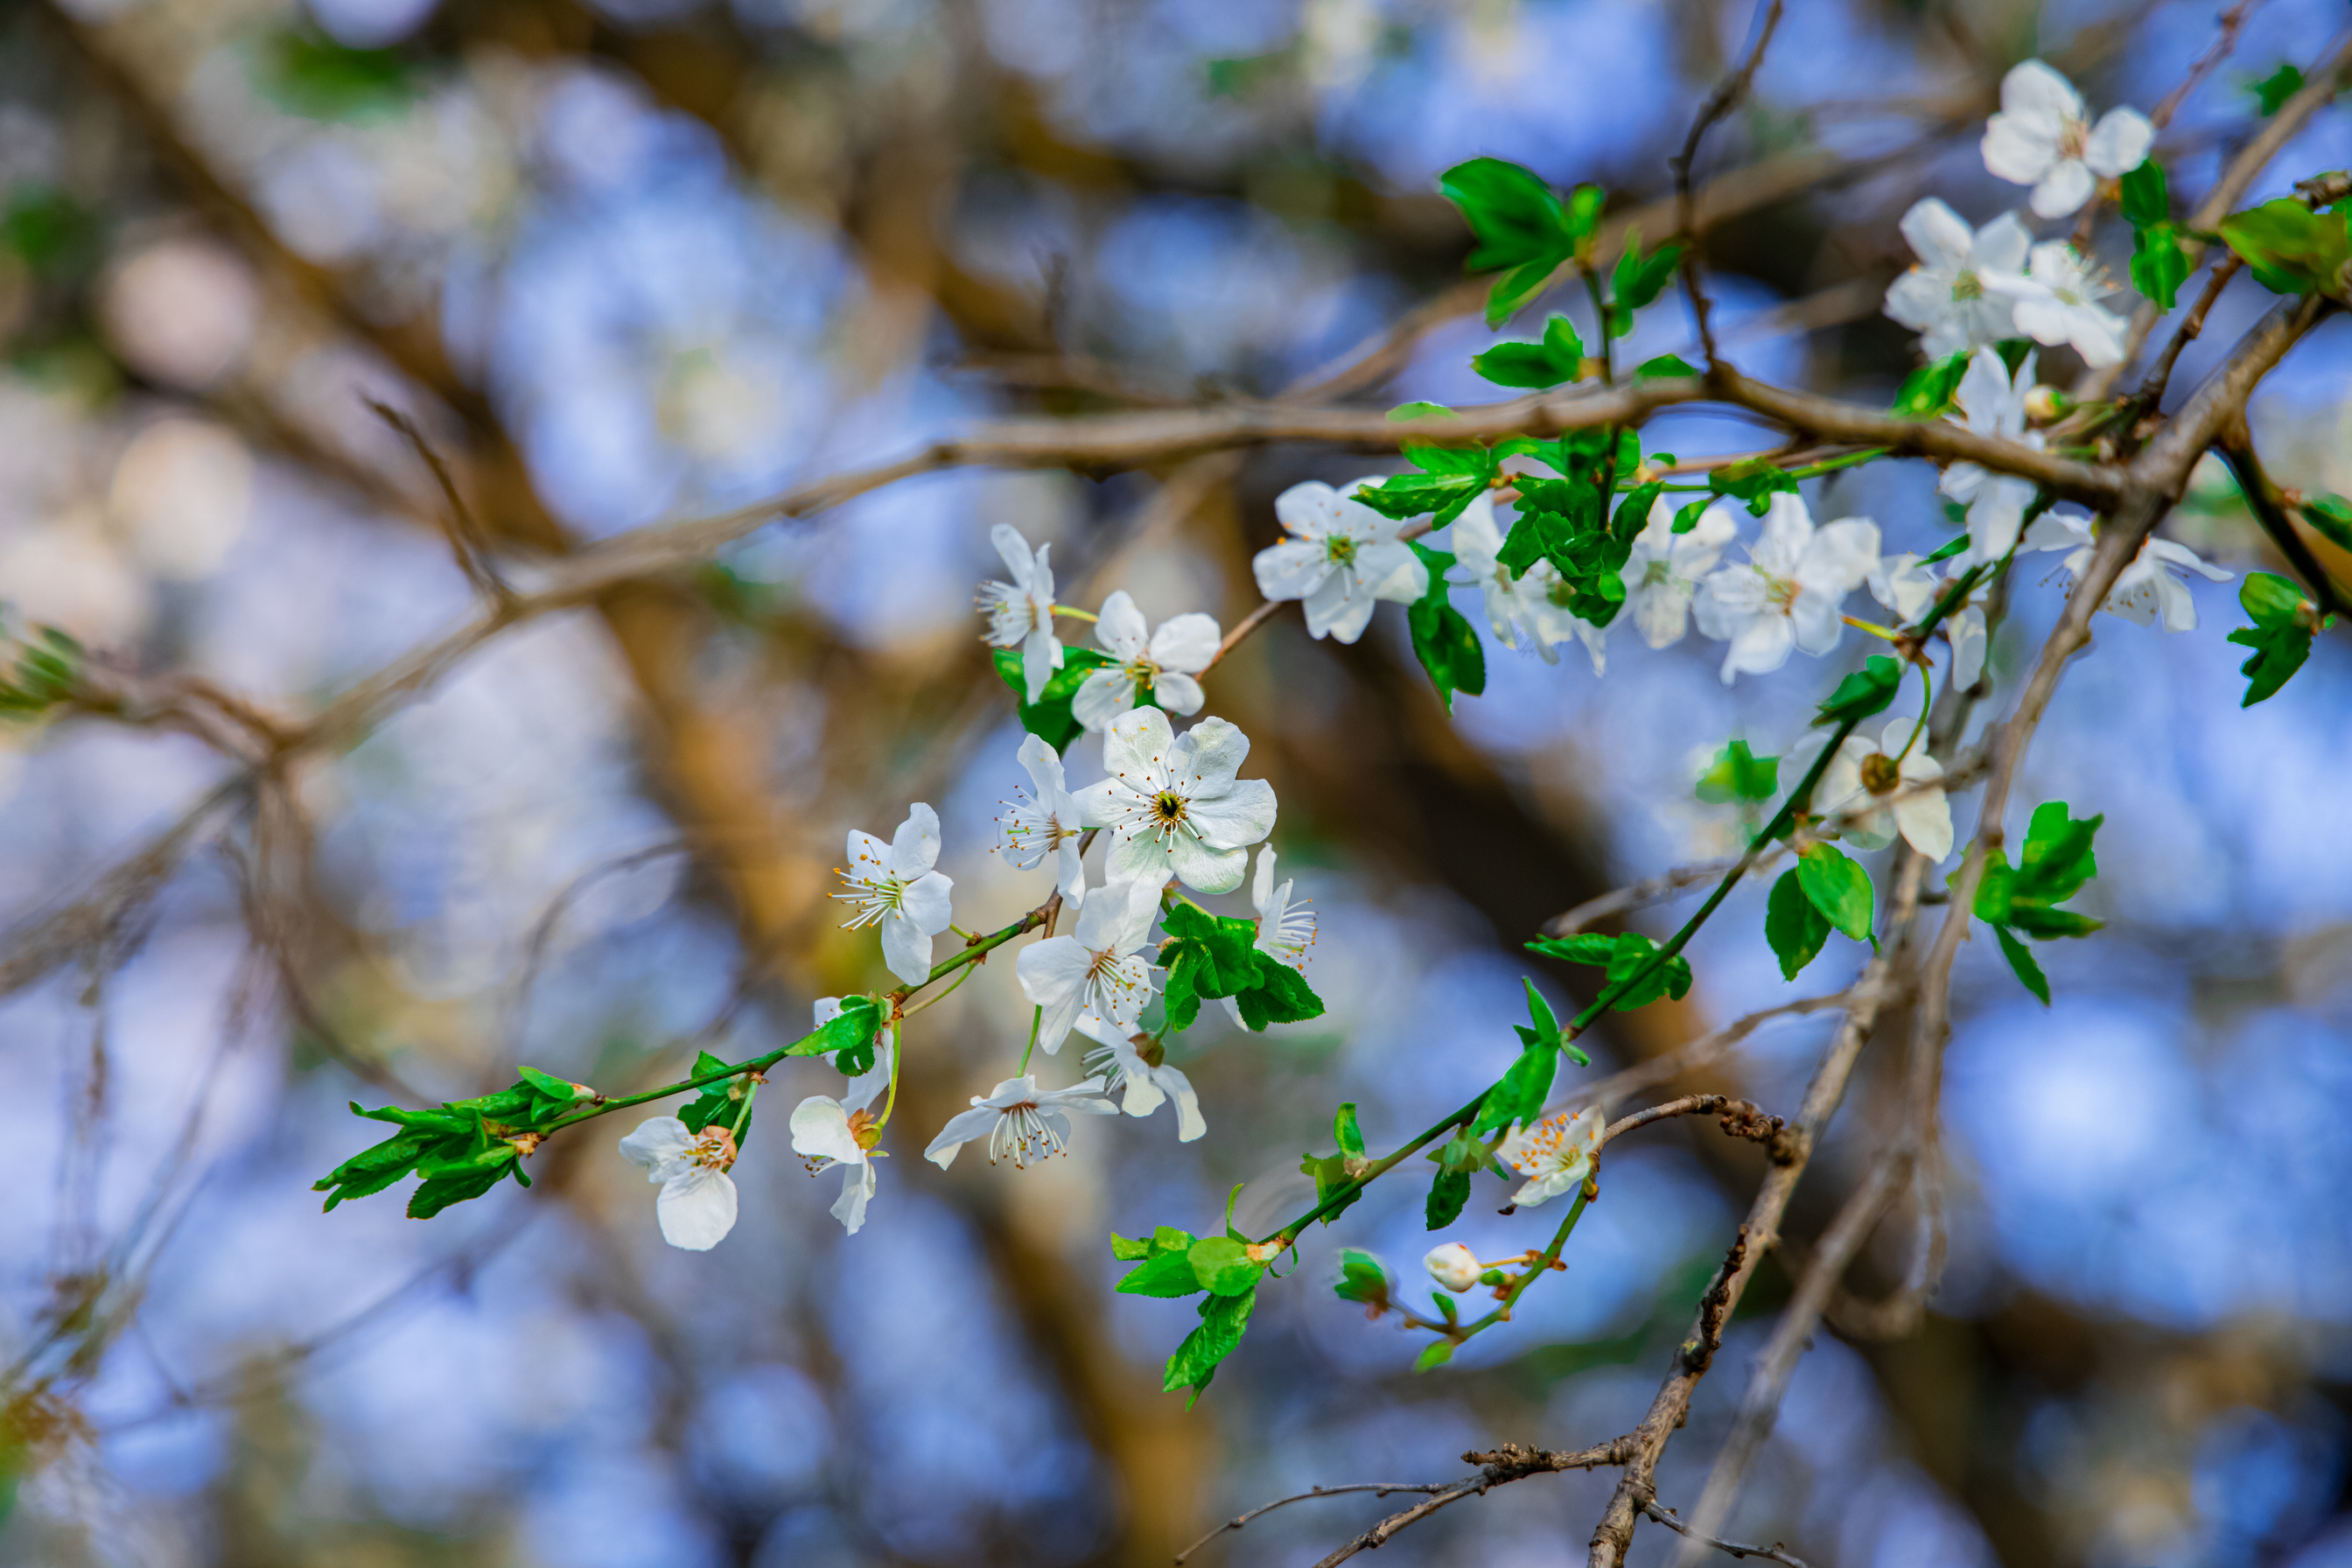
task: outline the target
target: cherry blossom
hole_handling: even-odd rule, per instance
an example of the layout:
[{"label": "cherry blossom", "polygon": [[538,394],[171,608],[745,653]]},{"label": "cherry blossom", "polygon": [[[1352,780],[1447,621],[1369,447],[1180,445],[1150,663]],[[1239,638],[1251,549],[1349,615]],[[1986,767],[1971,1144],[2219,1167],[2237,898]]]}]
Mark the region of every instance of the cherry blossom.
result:
[{"label": "cherry blossom", "polygon": [[[1317,917],[1302,906],[1293,907],[1290,898],[1293,881],[1286,879],[1277,886],[1274,881],[1277,855],[1268,845],[1259,849],[1251,896],[1257,921],[1257,933],[1253,946],[1285,964],[1303,973],[1307,952],[1317,938]],[[1231,996],[1218,999],[1224,1013],[1236,1027],[1246,1026],[1238,1005]]]},{"label": "cherry blossom", "polygon": [[1150,960],[1141,953],[1158,910],[1160,884],[1144,880],[1110,883],[1094,892],[1078,914],[1074,933],[1048,938],[1021,950],[1014,971],[1024,995],[1041,1009],[1037,1040],[1048,1054],[1055,1053],[1081,1014],[1087,1011],[1120,1025],[1133,1022],[1151,996]]},{"label": "cherry blossom", "polygon": [[[2038,489],[2032,480],[1993,472],[1969,461],[1950,463],[1939,481],[1940,492],[1966,505],[1971,545],[1964,565],[1999,561],[2012,546]],[[2040,433],[2027,431],[2028,404],[2035,384],[2036,355],[2029,352],[2012,378],[1998,351],[1984,347],[1973,354],[1955,395],[1961,416],[1955,420],[1979,436],[2018,442],[2039,450],[2043,443]]]},{"label": "cherry blossom", "polygon": [[1974,231],[1948,204],[1931,196],[1914,205],[1900,222],[1901,231],[1920,260],[1889,287],[1884,312],[1897,322],[1922,333],[1920,348],[1932,360],[2015,335],[2012,305],[2007,297],[1989,289],[1990,278],[2017,273],[2026,266],[2032,237],[2014,214],[2004,214]]},{"label": "cherry blossom", "polygon": [[648,1119],[619,1142],[623,1156],[648,1171],[648,1181],[661,1187],[656,1198],[656,1218],[665,1241],[685,1250],[709,1250],[730,1232],[738,1215],[738,1192],[727,1172],[738,1156],[734,1136],[725,1126],[713,1124],[695,1132],[677,1117],[658,1116]]},{"label": "cherry blossom", "polygon": [[928,804],[915,803],[890,844],[856,828],[847,835],[848,868],[838,872],[846,890],[833,896],[857,910],[844,929],[879,924],[886,963],[896,976],[910,984],[921,984],[930,974],[932,937],[951,925],[951,879],[931,869],[940,850],[938,816]]},{"label": "cherry blossom", "polygon": [[1990,636],[1983,609],[1969,604],[1949,618],[1944,628],[1953,654],[1948,681],[1956,689],[1965,690],[1975,685],[1984,670]]},{"label": "cherry blossom", "polygon": [[1987,169],[2000,179],[2033,187],[2028,205],[2042,218],[2061,218],[2077,212],[2095,195],[2098,180],[2116,178],[2143,163],[2155,139],[2155,128],[2146,116],[2127,106],[2112,109],[2093,125],[2082,97],[2065,77],[2038,58],[2011,68],[2001,82],[2001,110],[1990,118],[1980,147]]},{"label": "cherry blossom", "polygon": [[[2198,624],[2194,601],[2183,576],[2174,574],[2194,572],[2214,582],[2232,582],[2235,574],[2207,563],[2184,546],[2151,536],[2120,574],[2100,606],[2102,610],[2146,626],[2160,618],[2167,632],[2192,631]],[[2096,537],[2087,519],[2053,513],[2040,519],[2027,531],[2020,549],[2023,552],[2068,551],[2060,569],[2070,577],[2078,577],[2088,567],[2096,548]]]},{"label": "cherry blossom", "polygon": [[2094,369],[2121,363],[2128,324],[2124,317],[2096,301],[2116,291],[2099,269],[2066,241],[2050,241],[2032,247],[2027,272],[1989,279],[1989,285],[2011,298],[2017,330],[2046,346],[2071,345]]},{"label": "cherry blossom", "polygon": [[1034,796],[1018,790],[999,821],[1000,850],[1014,868],[1027,871],[1053,859],[1055,868],[1055,885],[1068,909],[1075,910],[1083,906],[1086,890],[1080,846],[1086,830],[1077,803],[1066,789],[1063,760],[1053,746],[1035,734],[1025,735],[1016,755],[1034,785]]},{"label": "cherry blossom", "polygon": [[925,1157],[943,1169],[950,1168],[964,1143],[986,1138],[991,1163],[1008,1158],[1020,1169],[1029,1161],[1066,1152],[1072,1132],[1070,1114],[1115,1115],[1118,1111],[1106,1098],[1102,1080],[1091,1079],[1067,1089],[1041,1090],[1033,1074],[1001,1081],[987,1097],[972,1097],[971,1109],[951,1118],[924,1151]]},{"label": "cherry blossom", "polygon": [[[873,1100],[887,1088],[889,1067],[887,1045],[877,1053],[877,1068],[854,1079],[840,1099],[819,1095],[803,1100],[789,1118],[793,1149],[805,1158],[812,1175],[835,1163],[845,1171],[840,1194],[830,1212],[844,1224],[846,1234],[855,1235],[863,1225],[866,1208],[877,1185],[873,1147],[881,1131],[870,1110]],[[824,1021],[823,1002],[819,1004],[820,1024]]]},{"label": "cherry blossom", "polygon": [[1879,558],[1865,579],[1868,589],[1879,604],[1895,612],[1898,622],[1907,624],[1916,620],[1935,601],[1945,585],[1914,552]]},{"label": "cherry blossom", "polygon": [[[1558,581],[1558,572],[1548,561],[1538,560],[1523,577],[1517,577],[1497,560],[1505,539],[1495,520],[1492,494],[1481,494],[1452,523],[1450,539],[1456,563],[1446,571],[1446,581],[1458,585],[1477,587],[1482,591],[1488,622],[1495,637],[1506,647],[1518,649],[1520,631],[1531,616],[1533,600],[1543,593],[1546,583]],[[1549,661],[1557,658],[1539,639],[1537,645]]]},{"label": "cherry blossom", "polygon": [[1769,673],[1784,664],[1792,647],[1816,657],[1832,650],[1842,637],[1842,606],[1847,595],[1865,581],[1878,559],[1879,532],[1870,519],[1845,519],[1816,528],[1801,498],[1784,492],[1774,495],[1748,563],[1720,566],[1703,581],[1694,602],[1695,619],[1703,636],[1729,642],[1721,679],[1728,685],[1738,672]]},{"label": "cherry blossom", "polygon": [[1186,717],[1200,710],[1205,697],[1196,678],[1215,658],[1222,634],[1214,617],[1197,612],[1175,616],[1151,632],[1128,592],[1119,589],[1106,599],[1097,616],[1097,641],[1121,662],[1095,670],[1081,685],[1073,702],[1073,714],[1088,731],[1100,731],[1148,694],[1164,710]]},{"label": "cherry blossom", "polygon": [[1112,833],[1107,876],[1110,881],[1141,880],[1163,888],[1172,875],[1201,893],[1230,892],[1244,879],[1249,847],[1264,840],[1274,826],[1277,810],[1274,791],[1264,780],[1238,780],[1236,772],[1248,754],[1249,740],[1239,729],[1223,719],[1206,718],[1180,737],[1174,736],[1165,714],[1156,709],[1137,709],[1118,717],[1104,732],[1104,763],[1109,776],[1076,793],[1084,823]]},{"label": "cherry blossom", "polygon": [[1607,1121],[1601,1110],[1594,1105],[1571,1115],[1565,1111],[1538,1123],[1515,1129],[1496,1150],[1498,1158],[1529,1179],[1513,1194],[1512,1203],[1520,1207],[1532,1207],[1579,1186],[1589,1177]]},{"label": "cherry blossom", "polygon": [[1653,507],[1645,527],[1634,540],[1622,575],[1627,590],[1625,607],[1648,646],[1658,650],[1678,642],[1686,635],[1689,606],[1702,579],[1717,565],[1723,549],[1736,538],[1738,528],[1731,500],[1720,500],[1706,508],[1688,531],[1678,535],[1671,531],[1675,509],[1662,497]]},{"label": "cherry blossom", "polygon": [[1083,1058],[1084,1068],[1103,1084],[1106,1094],[1124,1089],[1120,1109],[1129,1116],[1146,1117],[1171,1100],[1177,1108],[1179,1142],[1192,1142],[1204,1134],[1207,1126],[1199,1108],[1197,1095],[1184,1072],[1165,1064],[1163,1045],[1152,1036],[1134,1030],[1131,1026],[1111,1023],[1089,1012],[1080,1015],[1075,1028],[1098,1044]]},{"label": "cherry blossom", "polygon": [[[1268,600],[1303,600],[1309,635],[1318,639],[1329,635],[1350,644],[1360,637],[1379,599],[1410,603],[1422,597],[1428,588],[1427,569],[1412,550],[1396,538],[1400,524],[1324,483],[1310,481],[1292,487],[1276,500],[1276,516],[1292,537],[1256,554],[1254,574],[1261,592]],[[1381,475],[1351,483],[1347,489],[1383,482]]]},{"label": "cherry blossom", "polygon": [[1027,702],[1038,702],[1054,672],[1065,663],[1065,652],[1055,632],[1055,584],[1048,560],[1050,545],[1038,545],[1033,558],[1024,537],[1010,525],[999,523],[992,530],[991,540],[1008,569],[1012,582],[991,581],[981,584],[977,604],[989,621],[982,639],[992,647],[1022,648]]},{"label": "cherry blossom", "polygon": [[1836,836],[1863,850],[1875,850],[1892,843],[1898,831],[1916,851],[1938,863],[1951,853],[1954,835],[1949,802],[1939,784],[1944,769],[1930,754],[1916,718],[1891,720],[1875,743],[1860,734],[1847,737],[1825,771],[1816,796],[1816,808],[1824,818],[1840,818]]}]

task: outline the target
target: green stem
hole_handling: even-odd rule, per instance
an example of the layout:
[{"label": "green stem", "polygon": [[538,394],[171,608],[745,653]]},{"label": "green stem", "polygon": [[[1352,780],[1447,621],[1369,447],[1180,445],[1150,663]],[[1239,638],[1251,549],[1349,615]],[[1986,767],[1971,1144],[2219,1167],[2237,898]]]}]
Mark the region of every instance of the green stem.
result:
[{"label": "green stem", "polygon": [[1016,1070],[1016,1077],[1025,1075],[1028,1063],[1039,1037],[1042,1023],[1042,1005],[1033,1008],[1033,1022],[1031,1033]]},{"label": "green stem", "polygon": [[1551,1271],[1551,1265],[1558,1260],[1596,1187],[1590,1179],[1582,1187],[1546,1251],[1508,1286],[1500,1304],[1485,1317],[1461,1329],[1454,1337],[1457,1344],[1496,1323],[1507,1321],[1517,1302],[1537,1278]]},{"label": "green stem", "polygon": [[1580,269],[1595,313],[1599,354],[1604,384],[1614,386],[1612,340],[1610,331],[1610,316],[1600,278],[1591,266],[1580,262]]}]

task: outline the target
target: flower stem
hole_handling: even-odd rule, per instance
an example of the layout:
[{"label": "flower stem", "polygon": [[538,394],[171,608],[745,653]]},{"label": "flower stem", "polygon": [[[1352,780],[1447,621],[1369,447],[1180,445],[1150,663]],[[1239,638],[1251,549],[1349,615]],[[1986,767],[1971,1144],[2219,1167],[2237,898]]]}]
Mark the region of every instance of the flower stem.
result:
[{"label": "flower stem", "polygon": [[876,1123],[877,1127],[887,1125],[893,1111],[902,1058],[902,1026],[895,1021],[891,1026],[889,1077],[886,1089],[885,1106]]},{"label": "flower stem", "polygon": [[1074,607],[1056,604],[1054,608],[1055,616],[1073,618],[1090,623],[1097,622],[1098,618],[1096,614]]},{"label": "flower stem", "polygon": [[1028,1062],[1039,1037],[1042,1022],[1042,1005],[1033,1008],[1033,1021],[1032,1029],[1016,1070],[1016,1078],[1025,1075]]}]

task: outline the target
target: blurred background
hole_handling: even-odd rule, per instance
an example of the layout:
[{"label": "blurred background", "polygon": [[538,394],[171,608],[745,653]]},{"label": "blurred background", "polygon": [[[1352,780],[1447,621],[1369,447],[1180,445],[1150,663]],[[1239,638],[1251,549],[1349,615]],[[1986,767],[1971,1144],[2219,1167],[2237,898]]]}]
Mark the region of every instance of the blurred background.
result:
[{"label": "blurred background", "polygon": [[[914,479],[501,638],[349,749],[156,840],[236,768],[221,731],[264,735],[468,612],[434,477],[369,401],[403,411],[520,569],[626,528],[754,500],[993,417],[1189,405],[1288,390],[1376,408],[1414,398],[1481,400],[1467,358],[1494,340],[1459,290],[1466,236],[1433,185],[1479,153],[1592,180],[1655,239],[1669,153],[1753,23],[1749,5],[1675,0],[20,0],[0,11],[0,599],[79,640],[117,689],[181,695],[0,732],[0,1561],[44,1566],[1161,1563],[1221,1518],[1322,1484],[1458,1475],[1462,1450],[1505,1441],[1574,1447],[1625,1430],[1645,1406],[1761,1168],[1677,1121],[1614,1150],[1563,1275],[1436,1373],[1328,1288],[1340,1244],[1381,1252],[1410,1281],[1426,1245],[1418,1184],[1382,1184],[1265,1293],[1252,1333],[1187,1414],[1159,1363],[1192,1324],[1191,1304],[1117,1297],[1105,1231],[1207,1227],[1236,1182],[1268,1228],[1343,1099],[1376,1147],[1487,1082],[1517,1049],[1510,1027],[1533,972],[1557,998],[1586,993],[1517,947],[1549,917],[1609,887],[1722,851],[1739,827],[1692,780],[1717,746],[1781,752],[1855,651],[1721,686],[1712,645],[1651,653],[1621,631],[1603,677],[1490,647],[1488,690],[1448,723],[1389,612],[1351,648],[1278,617],[1209,679],[1211,709],[1242,723],[1283,804],[1276,842],[1322,926],[1309,973],[1331,1010],[1314,1023],[1244,1036],[1205,1020],[1175,1057],[1210,1122],[1181,1149],[1169,1116],[1087,1121],[1066,1161],[942,1173],[916,1157],[931,1127],[1010,1070],[1026,1013],[1000,963],[929,1013],[866,1230],[845,1241],[779,1114],[741,1161],[742,1223],[703,1255],[667,1248],[641,1173],[618,1158],[626,1117],[558,1142],[535,1173],[427,1226],[396,1194],[321,1215],[309,1184],[371,1138],[343,1105],[480,1093],[520,1060],[604,1087],[675,1077],[698,1046],[730,1060],[797,1037],[816,997],[888,983],[826,898],[845,831],[890,832],[911,799],[939,809],[960,920],[992,925],[1045,895],[989,853],[996,802],[1024,782],[1009,700],[974,638],[990,526],[1052,542],[1065,602],[1245,614],[1274,496],[1381,466],[1327,450],[1211,455],[1139,473],[957,473]],[[2231,589],[2199,584],[2200,626],[2172,637],[2103,619],[2020,787],[2099,813],[2101,875],[2083,900],[2108,928],[2042,951],[2046,1011],[1979,941],[1963,951],[1949,1061],[1950,1271],[1923,1329],[1894,1344],[1824,1331],[1732,1526],[1817,1565],[2352,1563],[2352,653],[2326,637],[2281,696],[2242,712]],[[1876,313],[1907,256],[1895,220],[1941,194],[1974,222],[2021,203],[1975,149],[2012,63],[2039,53],[2070,72],[2096,107],[2153,107],[2216,38],[2216,5],[1795,0],[1752,100],[1701,160],[1707,253],[1730,358],[1753,374],[1882,403],[1913,361],[1906,335]],[[1763,885],[1742,891],[1693,948],[1696,987],[1619,1018],[1591,1073],[1659,1052],[1756,1007],[1835,987],[1861,950],[1842,941],[1794,986],[1760,938]],[[2324,0],[2241,5],[2234,51],[2187,100],[2158,151],[2191,200],[2262,122],[2256,82],[2310,62],[2347,14]],[[1401,1536],[1382,1563],[1580,1562],[1610,1478],[1536,1479]],[[2252,405],[2282,483],[2352,489],[2341,321],[2297,351]],[[1660,1492],[1691,1501],[1788,1277],[1767,1264]],[[1393,1504],[1299,1504],[1203,1550],[1203,1563],[1309,1563]],[[1792,1105],[1825,1018],[1772,1024],[1686,1086]],[[1921,465],[1833,480],[1816,510],[1874,516],[1890,550],[1947,535]],[[2224,479],[2201,485],[2168,530],[2235,571],[2275,567]],[[2030,560],[1991,667],[2012,689],[2063,587]],[[2324,111],[2271,167],[2253,199],[2352,160],[2352,120]],[[1681,412],[1649,444],[1686,454],[1751,448],[1745,422]],[[2264,307],[2242,278],[2184,364],[2183,390]],[[1810,1237],[1853,1170],[1844,1142],[1817,1163],[1790,1218]],[[1457,1234],[1496,1256],[1545,1239],[1476,1202]],[[1691,352],[1671,296],[1624,352]],[[772,1111],[839,1081],[803,1063],[779,1073]],[[1360,347],[1426,304],[1433,330],[1384,355]],[[1883,1289],[1902,1268],[1899,1226],[1856,1288]],[[1847,1117],[1885,1105],[1874,1047]]]}]

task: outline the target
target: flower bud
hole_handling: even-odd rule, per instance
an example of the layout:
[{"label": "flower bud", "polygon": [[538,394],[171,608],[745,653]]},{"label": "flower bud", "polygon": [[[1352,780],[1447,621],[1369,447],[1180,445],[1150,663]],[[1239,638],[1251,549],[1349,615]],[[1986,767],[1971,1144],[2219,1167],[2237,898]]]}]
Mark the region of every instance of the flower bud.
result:
[{"label": "flower bud", "polygon": [[2025,398],[2025,412],[2032,422],[2038,425],[2050,424],[2062,417],[2074,407],[2074,400],[2057,387],[2042,383],[2030,389]]},{"label": "flower bud", "polygon": [[1463,1244],[1454,1243],[1433,1247],[1423,1258],[1424,1267],[1439,1285],[1453,1292],[1463,1293],[1472,1289],[1478,1282],[1482,1268],[1474,1253]]}]

